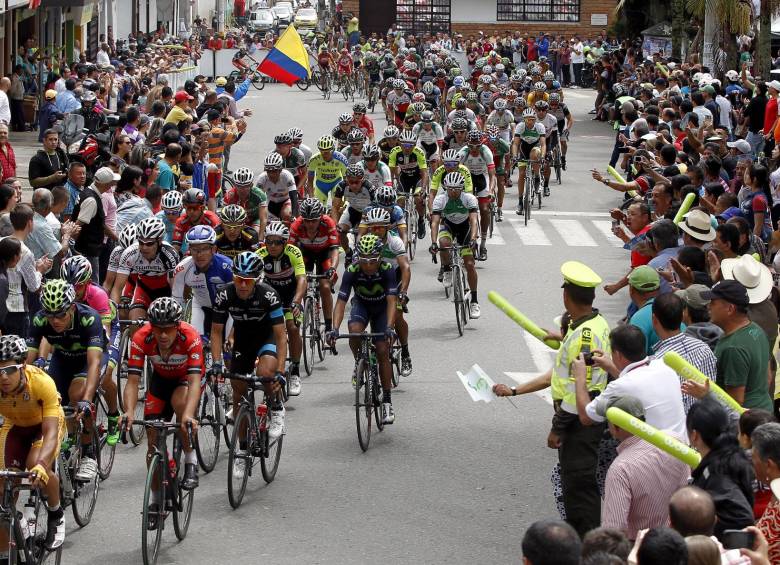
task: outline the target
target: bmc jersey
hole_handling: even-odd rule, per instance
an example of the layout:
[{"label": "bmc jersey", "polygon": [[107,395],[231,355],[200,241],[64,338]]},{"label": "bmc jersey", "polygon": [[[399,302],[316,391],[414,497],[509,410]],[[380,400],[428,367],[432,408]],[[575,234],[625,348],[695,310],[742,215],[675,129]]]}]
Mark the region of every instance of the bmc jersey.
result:
[{"label": "bmc jersey", "polygon": [[37,351],[43,338],[47,340],[54,350],[65,357],[73,359],[85,357],[88,350],[93,349],[103,352],[107,342],[100,315],[96,310],[84,304],[76,303],[73,313],[70,327],[66,328],[62,333],[58,333],[52,328],[42,310],[33,317],[30,334],[27,338],[28,349]]},{"label": "bmc jersey", "polygon": [[534,128],[530,129],[526,128],[525,122],[519,122],[515,128],[514,132],[514,136],[520,138],[525,143],[529,145],[534,145],[538,143],[540,138],[545,136],[546,131],[544,125],[538,122],[534,123]]},{"label": "bmc jersey", "polygon": [[358,192],[351,191],[346,181],[341,181],[334,190],[333,197],[341,199],[349,204],[350,208],[358,212],[362,212],[371,205],[374,199],[374,187],[368,181],[364,180]]},{"label": "bmc jersey", "polygon": [[150,261],[144,258],[139,249],[137,241],[122,252],[117,270],[118,274],[128,275],[136,274],[140,283],[151,288],[162,288],[168,285],[168,278],[178,263],[178,254],[173,246],[166,242],[162,242],[156,256]]},{"label": "bmc jersey", "polygon": [[216,253],[213,258],[211,263],[205,272],[199,271],[194,262],[192,257],[187,257],[178,264],[174,272],[172,288],[172,296],[179,304],[184,305],[184,296],[185,288],[189,287],[192,291],[192,295],[195,304],[201,307],[211,308],[218,292],[233,280],[232,269],[232,261],[227,257]]},{"label": "bmc jersey", "polygon": [[333,219],[329,216],[323,215],[313,237],[309,237],[304,226],[302,217],[297,218],[290,226],[290,235],[288,243],[296,246],[305,254],[308,252],[321,253],[340,246],[340,241],[336,225]]},{"label": "bmc jersey", "polygon": [[271,181],[267,172],[262,172],[257,181],[257,186],[261,188],[265,193],[268,201],[276,203],[283,203],[290,199],[290,193],[297,191],[294,176],[287,170],[282,170],[279,178],[277,182]]},{"label": "bmc jersey", "polygon": [[128,373],[141,374],[146,360],[150,361],[154,373],[165,379],[180,379],[192,374],[202,375],[204,368],[202,341],[198,331],[192,326],[185,322],[179,322],[172,349],[166,357],[161,356],[157,341],[153,333],[151,324],[146,323],[136,332],[132,339],[128,364]]},{"label": "bmc jersey", "polygon": [[461,192],[460,198],[454,200],[450,198],[447,193],[442,191],[434,199],[432,210],[432,215],[440,215],[449,222],[453,224],[461,224],[467,221],[470,213],[478,211],[479,207],[477,199],[473,194]]}]

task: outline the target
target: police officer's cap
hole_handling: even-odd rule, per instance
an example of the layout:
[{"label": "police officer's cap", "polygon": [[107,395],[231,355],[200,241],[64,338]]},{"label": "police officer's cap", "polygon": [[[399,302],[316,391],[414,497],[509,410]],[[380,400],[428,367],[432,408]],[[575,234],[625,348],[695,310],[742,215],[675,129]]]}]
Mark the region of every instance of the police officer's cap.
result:
[{"label": "police officer's cap", "polygon": [[594,288],[600,285],[602,280],[590,267],[578,261],[567,261],[561,266],[561,270],[564,280],[564,284],[570,284],[585,288]]}]

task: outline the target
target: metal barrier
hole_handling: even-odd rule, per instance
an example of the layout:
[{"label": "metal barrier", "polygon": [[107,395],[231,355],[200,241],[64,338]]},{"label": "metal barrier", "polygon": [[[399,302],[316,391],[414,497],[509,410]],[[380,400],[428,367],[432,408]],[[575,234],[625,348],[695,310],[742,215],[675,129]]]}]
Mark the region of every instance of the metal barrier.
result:
[{"label": "metal barrier", "polygon": [[164,73],[159,73],[158,76],[162,74],[166,75],[168,79],[168,84],[174,92],[183,89],[184,85],[187,80],[193,80],[199,73],[199,67],[197,64],[192,66],[184,67],[177,69],[168,71]]}]

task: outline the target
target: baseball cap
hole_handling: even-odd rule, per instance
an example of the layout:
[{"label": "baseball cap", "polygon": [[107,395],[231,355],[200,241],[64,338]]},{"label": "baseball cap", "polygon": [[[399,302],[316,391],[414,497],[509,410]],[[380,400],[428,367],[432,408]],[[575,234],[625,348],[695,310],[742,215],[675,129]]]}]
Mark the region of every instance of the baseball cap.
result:
[{"label": "baseball cap", "polygon": [[716,91],[712,85],[709,84],[700,89],[704,92],[706,92],[711,95],[715,95]]},{"label": "baseball cap", "polygon": [[637,397],[625,395],[627,396],[617,396],[610,399],[607,404],[607,410],[614,407],[622,410],[629,414],[629,415],[639,419],[644,420],[645,416],[645,411],[642,402]]},{"label": "baseball cap", "polygon": [[752,150],[749,142],[743,139],[739,139],[732,142],[727,142],[727,146],[735,149],[742,154],[750,154]]},{"label": "baseball cap", "polygon": [[94,176],[94,181],[103,184],[114,182],[117,182],[121,177],[119,174],[115,173],[108,167],[102,167],[97,170]]},{"label": "baseball cap", "polygon": [[223,86],[227,83],[227,79],[224,77],[217,77],[216,81],[215,79],[215,84],[218,86]]},{"label": "baseball cap", "polygon": [[780,92],[780,81],[776,80],[772,80],[772,81],[766,83],[767,88],[772,88],[777,91]]},{"label": "baseball cap", "polygon": [[711,300],[703,298],[702,293],[709,291],[709,288],[701,284],[693,284],[684,289],[675,291],[675,293],[685,304],[689,308],[696,310],[705,310],[710,301]]},{"label": "baseball cap", "polygon": [[732,304],[746,308],[749,304],[749,299],[747,291],[743,284],[735,280],[723,280],[715,285],[708,291],[701,293],[702,298],[708,300],[717,299],[721,299]]},{"label": "baseball cap", "polygon": [[646,265],[642,265],[632,270],[629,276],[629,285],[640,292],[648,292],[656,290],[660,287],[660,276],[653,268]]},{"label": "baseball cap", "polygon": [[180,103],[186,101],[195,99],[193,97],[193,96],[182,90],[183,91],[177,91],[175,94],[174,98],[176,103]]},{"label": "baseball cap", "polygon": [[218,110],[214,109],[213,109],[206,111],[206,117],[209,122],[220,118],[221,114]]},{"label": "baseball cap", "polygon": [[52,100],[56,98],[57,94],[56,90],[50,89],[45,91],[45,99],[50,100]]}]

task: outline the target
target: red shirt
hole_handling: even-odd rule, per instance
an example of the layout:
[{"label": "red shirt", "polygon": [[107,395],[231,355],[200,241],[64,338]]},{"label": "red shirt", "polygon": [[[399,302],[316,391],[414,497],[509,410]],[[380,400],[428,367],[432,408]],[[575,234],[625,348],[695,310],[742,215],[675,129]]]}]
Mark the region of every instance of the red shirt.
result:
[{"label": "red shirt", "polygon": [[777,98],[769,97],[768,101],[766,105],[765,110],[764,126],[763,128],[764,134],[769,134],[771,131],[775,121],[778,115],[778,103]]},{"label": "red shirt", "polygon": [[168,357],[164,359],[160,354],[157,340],[152,332],[151,324],[145,324],[133,335],[128,365],[128,372],[141,374],[145,362],[148,358],[152,366],[154,373],[165,379],[181,379],[193,374],[201,375],[204,370],[204,366],[202,342],[198,331],[192,326],[185,322],[180,322],[174,344]]},{"label": "red shirt", "polygon": [[[652,257],[650,256],[644,255],[632,249],[631,254],[631,267],[634,268],[639,266],[648,264]],[[638,236],[646,234],[652,226],[648,224],[634,236]]]},{"label": "red shirt", "polygon": [[329,216],[323,215],[314,238],[309,238],[305,229],[302,217],[298,217],[290,226],[290,235],[288,244],[297,246],[305,256],[307,252],[317,254],[339,246],[340,245],[338,232],[334,220]]},{"label": "red shirt", "polygon": [[4,147],[0,149],[0,167],[2,170],[0,174],[0,181],[4,181],[9,178],[16,176],[16,162],[15,155],[10,143],[6,143]]},{"label": "red shirt", "polygon": [[174,229],[172,241],[180,245],[184,242],[184,238],[188,230],[197,225],[207,225],[215,228],[221,223],[217,215],[213,212],[209,210],[205,210],[204,212],[196,223],[192,223],[186,214],[177,219]]},{"label": "red shirt", "polygon": [[367,138],[374,134],[374,126],[372,120],[365,115],[364,114],[359,122],[354,125],[358,128],[363,131]]}]

